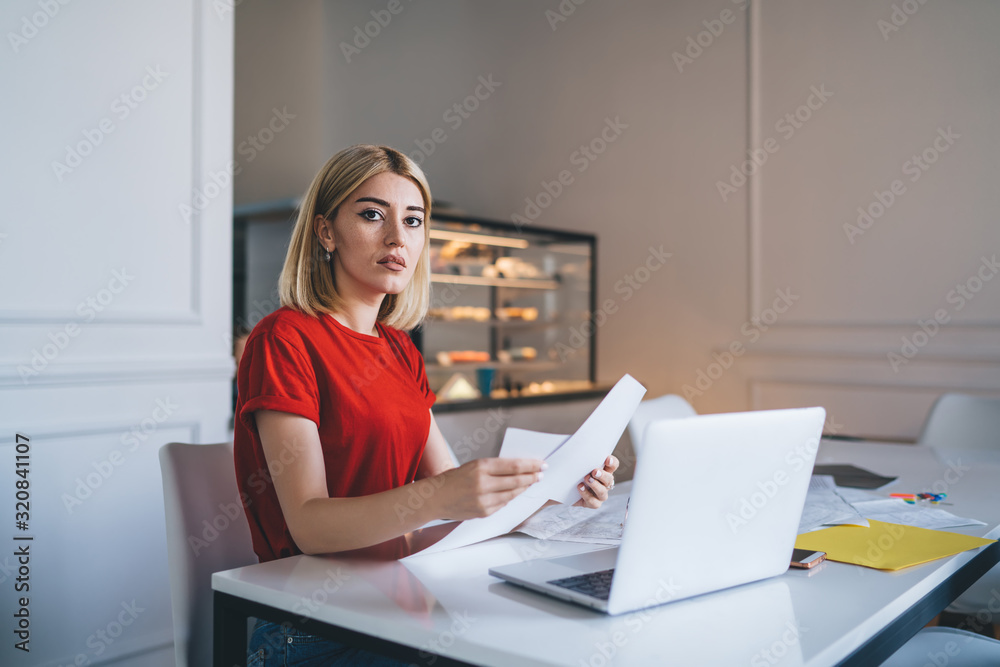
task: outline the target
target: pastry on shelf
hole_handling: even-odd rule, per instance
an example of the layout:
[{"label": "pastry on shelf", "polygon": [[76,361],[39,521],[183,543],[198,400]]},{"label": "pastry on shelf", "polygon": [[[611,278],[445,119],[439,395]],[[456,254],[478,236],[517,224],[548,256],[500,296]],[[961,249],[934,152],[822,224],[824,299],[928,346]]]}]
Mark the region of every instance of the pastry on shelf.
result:
[{"label": "pastry on shelf", "polygon": [[474,362],[481,363],[490,361],[490,356],[488,352],[482,351],[473,351],[445,351],[439,352],[436,356],[437,362],[443,366],[449,366],[455,363],[469,363]]},{"label": "pastry on shelf", "polygon": [[506,321],[510,320],[533,321],[537,320],[539,313],[538,309],[534,307],[501,307],[496,309],[496,315],[497,319]]},{"label": "pastry on shelf", "polygon": [[514,361],[531,361],[536,359],[538,354],[536,348],[532,347],[519,347],[505,350],[501,350],[497,352],[497,357],[499,361],[506,363],[510,363]]},{"label": "pastry on shelf", "polygon": [[453,321],[470,320],[484,322],[490,320],[490,309],[486,307],[461,306],[450,307],[432,308],[428,310],[428,316],[437,319],[441,319],[447,321]]}]

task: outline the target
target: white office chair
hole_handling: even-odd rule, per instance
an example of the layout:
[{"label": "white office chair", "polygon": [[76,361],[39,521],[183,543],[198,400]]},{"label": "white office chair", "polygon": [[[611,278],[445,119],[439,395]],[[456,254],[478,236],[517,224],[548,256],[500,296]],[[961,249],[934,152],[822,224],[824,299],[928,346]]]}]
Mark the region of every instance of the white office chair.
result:
[{"label": "white office chair", "polygon": [[975,633],[953,628],[932,627],[922,629],[886,661],[882,663],[882,667],[918,667],[922,665],[946,665],[950,667],[983,667],[1000,665],[1000,642]]},{"label": "white office chair", "polygon": [[947,393],[939,397],[932,407],[918,439],[918,444],[933,446],[941,449],[962,450],[989,450],[1000,449],[1000,398],[975,396],[957,393]]},{"label": "white office chair", "polygon": [[[957,393],[948,393],[939,397],[932,407],[920,434],[918,444],[932,446],[941,451],[970,451],[1000,450],[1000,398],[983,397]],[[989,571],[948,607],[946,611],[970,616],[986,609],[992,600],[993,590],[1000,590],[1000,565]],[[1000,624],[1000,614],[993,619],[993,624]]]},{"label": "white office chair", "polygon": [[698,415],[693,407],[681,396],[669,394],[655,398],[642,401],[634,413],[628,424],[629,435],[635,452],[638,453],[642,443],[642,438],[649,423],[663,419],[685,418]]},{"label": "white office chair", "polygon": [[176,662],[177,667],[199,667],[212,665],[213,613],[211,575],[215,572],[256,563],[258,559],[252,548],[250,533],[236,484],[232,443],[194,445],[174,442],[164,445],[159,452],[164,494]]}]

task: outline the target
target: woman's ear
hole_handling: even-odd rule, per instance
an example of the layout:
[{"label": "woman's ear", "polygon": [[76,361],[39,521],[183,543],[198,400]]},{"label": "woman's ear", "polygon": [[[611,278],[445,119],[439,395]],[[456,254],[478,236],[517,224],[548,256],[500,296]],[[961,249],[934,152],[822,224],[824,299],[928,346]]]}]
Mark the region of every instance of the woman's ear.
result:
[{"label": "woman's ear", "polygon": [[332,226],[332,222],[325,216],[317,214],[314,218],[314,232],[319,241],[321,246],[327,251],[332,253],[335,248]]}]

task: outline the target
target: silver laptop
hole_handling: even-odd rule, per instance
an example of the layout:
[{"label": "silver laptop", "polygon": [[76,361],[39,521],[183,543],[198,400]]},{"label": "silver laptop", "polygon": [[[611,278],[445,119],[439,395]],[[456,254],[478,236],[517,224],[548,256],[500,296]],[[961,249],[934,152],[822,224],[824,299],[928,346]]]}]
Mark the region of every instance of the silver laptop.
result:
[{"label": "silver laptop", "polygon": [[621,614],[783,574],[789,564],[825,418],[825,410],[819,407],[699,416],[678,420],[660,420],[648,424],[634,474],[628,513],[620,546],[567,557],[533,560],[489,569],[490,574],[511,583],[612,614]]}]

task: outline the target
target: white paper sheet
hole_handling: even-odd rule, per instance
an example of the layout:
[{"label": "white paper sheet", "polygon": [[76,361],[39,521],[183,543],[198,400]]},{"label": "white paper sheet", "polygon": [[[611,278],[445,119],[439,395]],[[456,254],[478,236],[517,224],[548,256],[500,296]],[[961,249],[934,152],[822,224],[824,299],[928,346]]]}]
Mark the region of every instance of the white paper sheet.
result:
[{"label": "white paper sheet", "polygon": [[936,530],[953,527],[976,525],[987,525],[981,521],[956,516],[947,511],[931,505],[909,504],[898,498],[883,498],[878,500],[871,500],[855,503],[854,506],[865,518],[884,522],[900,524]]},{"label": "white paper sheet", "polygon": [[545,460],[558,448],[563,445],[570,436],[562,434],[552,434],[510,427],[506,430],[499,454],[500,458],[536,458]]},{"label": "white paper sheet", "polygon": [[798,530],[800,534],[806,532],[823,525],[852,525],[869,526],[868,521],[862,515],[840,496],[833,477],[828,475],[812,475]]},{"label": "white paper sheet", "polygon": [[548,466],[542,479],[498,511],[487,517],[466,520],[440,541],[407,558],[418,557],[479,542],[508,532],[534,513],[549,499],[564,503],[573,503],[580,497],[576,485],[611,454],[627,424],[646,391],[638,381],[626,374],[611,390],[575,433],[559,445],[555,440],[563,436],[509,428],[503,441],[507,451],[526,452],[531,456],[547,447],[556,446],[555,450],[545,458]]}]

